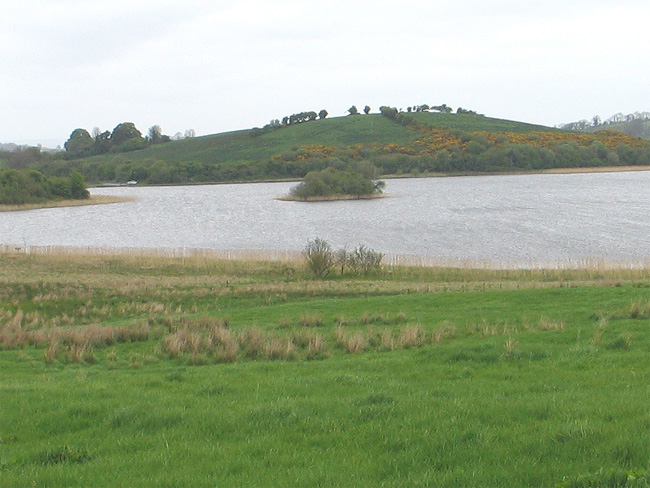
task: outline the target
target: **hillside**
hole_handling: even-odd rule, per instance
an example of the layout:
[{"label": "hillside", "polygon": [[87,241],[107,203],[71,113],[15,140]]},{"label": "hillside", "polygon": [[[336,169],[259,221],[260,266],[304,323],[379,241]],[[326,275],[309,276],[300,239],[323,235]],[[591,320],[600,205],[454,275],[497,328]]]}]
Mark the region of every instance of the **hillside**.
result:
[{"label": "hillside", "polygon": [[376,114],[340,117],[269,128],[237,131],[154,145],[141,150],[122,153],[113,153],[76,160],[49,160],[38,167],[48,174],[66,174],[73,170],[81,171],[89,182],[125,182],[131,180],[152,184],[291,179],[301,178],[308,172],[332,166],[343,166],[355,161],[369,161],[377,167],[380,174],[486,173],[564,167],[650,164],[650,144],[614,131],[587,134],[469,114],[424,113],[396,113],[393,117]]}]

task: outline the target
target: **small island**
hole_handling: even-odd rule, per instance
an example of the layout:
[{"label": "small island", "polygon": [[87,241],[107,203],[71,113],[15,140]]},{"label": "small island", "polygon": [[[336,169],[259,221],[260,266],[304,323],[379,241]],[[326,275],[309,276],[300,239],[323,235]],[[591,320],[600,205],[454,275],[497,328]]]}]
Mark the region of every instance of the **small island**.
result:
[{"label": "small island", "polygon": [[319,171],[312,171],[306,174],[301,183],[291,189],[290,194],[279,198],[282,200],[293,201],[324,201],[379,198],[385,196],[383,192],[386,182],[375,179],[376,168],[368,163],[362,163],[346,168],[329,167]]}]

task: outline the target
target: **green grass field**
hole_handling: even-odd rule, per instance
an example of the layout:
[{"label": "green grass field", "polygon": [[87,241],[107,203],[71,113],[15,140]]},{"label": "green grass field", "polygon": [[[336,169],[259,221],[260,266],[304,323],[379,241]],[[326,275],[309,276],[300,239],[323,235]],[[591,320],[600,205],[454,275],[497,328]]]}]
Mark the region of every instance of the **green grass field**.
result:
[{"label": "green grass field", "polygon": [[28,255],[0,253],[0,486],[5,487],[313,487],[527,487],[648,486],[650,415],[650,270],[498,270],[393,267],[369,276],[338,275],[322,280],[311,279],[300,262],[224,261],[206,255],[178,259],[148,256]]}]

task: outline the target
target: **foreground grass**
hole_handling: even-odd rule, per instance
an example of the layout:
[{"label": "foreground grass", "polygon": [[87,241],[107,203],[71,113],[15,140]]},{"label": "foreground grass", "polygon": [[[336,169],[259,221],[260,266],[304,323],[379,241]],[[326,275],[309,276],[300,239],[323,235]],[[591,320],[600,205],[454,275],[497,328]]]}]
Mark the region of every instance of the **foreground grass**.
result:
[{"label": "foreground grass", "polygon": [[650,273],[646,270],[560,270],[514,271],[411,268],[391,268],[374,277],[343,276],[315,282],[294,262],[236,262],[196,257],[175,259],[140,256],[32,256],[5,254],[0,256],[0,478],[1,486],[212,486],[555,486],[564,481],[566,486],[647,486],[644,475],[634,480],[630,473],[648,466],[650,319]]}]

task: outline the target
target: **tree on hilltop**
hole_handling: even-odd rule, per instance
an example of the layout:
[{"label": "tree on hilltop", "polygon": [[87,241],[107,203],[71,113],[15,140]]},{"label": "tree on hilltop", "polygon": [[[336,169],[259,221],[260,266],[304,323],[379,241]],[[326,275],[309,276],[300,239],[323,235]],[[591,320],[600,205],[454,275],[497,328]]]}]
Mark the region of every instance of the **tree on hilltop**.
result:
[{"label": "tree on hilltop", "polygon": [[142,134],[136,127],[133,123],[129,122],[125,122],[117,125],[114,129],[111,136],[111,141],[115,146],[119,146],[127,142],[135,140],[142,140]]},{"label": "tree on hilltop", "polygon": [[65,150],[70,154],[75,156],[80,155],[85,155],[90,154],[94,141],[88,131],[79,127],[73,131],[64,145]]},{"label": "tree on hilltop", "polygon": [[348,109],[349,116],[350,115],[358,115],[359,112],[358,111],[357,107],[354,105]]}]

